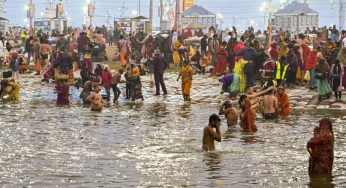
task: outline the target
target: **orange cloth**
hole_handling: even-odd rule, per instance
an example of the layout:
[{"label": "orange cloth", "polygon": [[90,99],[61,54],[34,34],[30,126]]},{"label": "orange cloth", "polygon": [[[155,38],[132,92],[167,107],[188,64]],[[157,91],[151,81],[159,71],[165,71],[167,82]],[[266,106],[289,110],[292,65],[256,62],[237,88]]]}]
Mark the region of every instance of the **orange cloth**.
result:
[{"label": "orange cloth", "polygon": [[126,51],[122,51],[124,52],[120,52],[120,61],[122,66],[125,66],[127,63],[126,58],[125,60],[126,56]]},{"label": "orange cloth", "polygon": [[73,70],[74,72],[79,70],[78,62],[74,61],[73,64]]},{"label": "orange cloth", "polygon": [[241,117],[241,124],[240,122],[242,129],[243,127],[243,131],[248,132],[256,132],[257,130],[257,128],[255,124],[255,114],[251,108],[251,103],[250,99],[246,98],[245,101],[245,108],[242,116]]},{"label": "orange cloth", "polygon": [[192,79],[191,77],[193,69],[192,68],[190,65],[185,66],[185,64],[182,68],[181,72],[182,78],[182,91],[183,95],[190,96],[190,90],[192,86]]},{"label": "orange cloth", "polygon": [[290,108],[288,96],[285,92],[283,95],[277,94],[276,96],[278,100],[278,105],[280,109],[279,114],[281,116],[285,117],[289,116],[290,112]]},{"label": "orange cloth", "polygon": [[39,58],[35,58],[35,70],[36,72],[40,72],[41,70],[41,59]]}]

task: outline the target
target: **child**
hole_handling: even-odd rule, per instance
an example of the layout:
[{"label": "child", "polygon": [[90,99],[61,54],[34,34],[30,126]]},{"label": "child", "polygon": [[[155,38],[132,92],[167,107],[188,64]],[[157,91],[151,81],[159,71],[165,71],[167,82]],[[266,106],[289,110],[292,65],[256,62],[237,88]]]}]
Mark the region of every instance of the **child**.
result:
[{"label": "child", "polygon": [[13,78],[18,78],[19,76],[19,69],[20,63],[17,52],[15,52],[14,51],[13,56],[10,62],[10,66],[13,73]]},{"label": "child", "polygon": [[229,101],[227,101],[222,104],[222,105],[219,112],[219,115],[225,115],[225,117],[227,120],[227,124],[228,128],[234,127],[237,123],[238,116],[235,108],[233,108],[233,106],[231,102]]},{"label": "child", "polygon": [[127,69],[127,72],[125,73],[126,87],[126,99],[130,99],[131,93],[130,94],[131,85],[131,81],[130,72],[131,70],[129,66]]}]

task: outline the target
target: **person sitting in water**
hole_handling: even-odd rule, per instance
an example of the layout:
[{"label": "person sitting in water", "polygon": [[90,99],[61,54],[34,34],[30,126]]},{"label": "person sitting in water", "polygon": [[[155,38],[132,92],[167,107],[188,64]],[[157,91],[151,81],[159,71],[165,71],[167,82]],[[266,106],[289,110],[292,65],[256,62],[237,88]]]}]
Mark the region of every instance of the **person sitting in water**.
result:
[{"label": "person sitting in water", "polygon": [[69,105],[69,86],[66,81],[67,80],[60,79],[59,78],[56,86],[57,100],[57,105]]},{"label": "person sitting in water", "polygon": [[227,101],[223,103],[219,111],[219,115],[225,115],[225,116],[227,120],[227,124],[228,128],[233,127],[237,124],[238,117],[235,107],[234,109],[231,101]]},{"label": "person sitting in water", "polygon": [[264,119],[268,120],[271,119],[277,119],[278,115],[277,113],[278,107],[278,101],[274,94],[274,92],[275,91],[271,90],[269,91],[268,91],[267,95],[264,96],[262,102],[261,101],[263,111],[262,114]]},{"label": "person sitting in water", "polygon": [[285,93],[285,88],[282,86],[281,85],[278,89],[278,93],[277,93],[276,97],[278,101],[278,114],[283,117],[288,117],[290,113],[290,108],[289,99],[287,93]]},{"label": "person sitting in water", "polygon": [[17,82],[13,79],[12,79],[8,81],[2,80],[1,83],[1,91],[2,89],[1,95],[1,99],[3,99],[3,96],[7,94],[8,96],[7,100],[13,102],[19,102],[19,98],[20,86],[18,82]]},{"label": "person sitting in water", "polygon": [[94,89],[93,93],[92,91],[91,93],[87,98],[87,100],[89,100],[91,104],[91,111],[102,111],[103,107],[103,101],[102,97],[99,92],[100,92],[100,89],[97,85]]},{"label": "person sitting in water", "polygon": [[218,115],[214,114],[212,114],[209,118],[209,122],[208,126],[205,127],[203,131],[203,138],[202,140],[203,144],[202,149],[205,151],[211,151],[215,150],[215,146],[214,141],[222,142],[221,141],[221,137],[220,128],[221,120]]}]

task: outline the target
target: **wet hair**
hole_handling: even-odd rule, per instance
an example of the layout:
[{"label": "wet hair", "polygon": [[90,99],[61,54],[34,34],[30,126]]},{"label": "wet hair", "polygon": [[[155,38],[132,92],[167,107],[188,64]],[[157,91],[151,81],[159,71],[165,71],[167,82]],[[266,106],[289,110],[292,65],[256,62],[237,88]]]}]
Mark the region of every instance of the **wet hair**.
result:
[{"label": "wet hair", "polygon": [[226,46],[227,44],[226,40],[225,42],[224,40],[222,43],[223,46]]},{"label": "wet hair", "polygon": [[239,101],[238,100],[239,106],[240,107],[242,102],[247,98],[247,95],[241,95]]},{"label": "wet hair", "polygon": [[232,108],[233,107],[232,102],[228,101],[227,102],[226,100],[225,105],[226,110],[228,108]]},{"label": "wet hair", "polygon": [[120,35],[120,39],[124,39],[124,36],[122,35]]},{"label": "wet hair", "polygon": [[124,71],[123,69],[120,69],[119,72],[120,73],[122,74]]},{"label": "wet hair", "polygon": [[222,121],[221,120],[218,115],[214,114],[212,114],[209,118],[209,123],[214,123]]}]

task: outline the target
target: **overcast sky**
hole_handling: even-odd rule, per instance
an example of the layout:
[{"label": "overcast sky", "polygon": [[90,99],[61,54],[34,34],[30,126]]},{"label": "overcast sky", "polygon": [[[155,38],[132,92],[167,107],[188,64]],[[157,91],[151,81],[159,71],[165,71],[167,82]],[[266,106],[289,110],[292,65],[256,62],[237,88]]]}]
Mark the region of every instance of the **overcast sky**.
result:
[{"label": "overcast sky", "polygon": [[[223,14],[223,27],[228,27],[233,25],[242,26],[247,25],[252,22],[255,26],[262,27],[264,20],[264,13],[260,13],[259,6],[266,0],[197,0],[197,3],[207,9],[216,14],[221,13]],[[120,17],[121,13],[119,9],[124,5],[126,7],[125,14],[129,16],[137,10],[139,0],[96,0],[96,12],[95,23],[99,25],[105,24],[107,11],[110,11],[113,17]],[[338,24],[339,7],[337,2],[332,9],[331,0],[308,0],[310,7],[319,12],[320,16],[319,21],[320,26],[325,25]],[[25,16],[26,18],[25,4],[30,0],[7,0],[6,5],[5,4],[7,10],[6,17],[12,24],[25,25]],[[70,24],[77,26],[81,25],[87,0],[63,0],[67,14],[70,19]],[[36,5],[36,17],[40,17],[41,12],[43,11],[48,4],[48,0],[32,0]],[[141,14],[145,16],[149,16],[149,0],[140,0],[141,4]],[[158,11],[159,0],[154,0],[154,25],[158,27]],[[272,0],[278,4],[281,0]],[[335,0],[334,1],[339,2],[339,0]],[[239,19],[235,19],[236,16]]]}]

